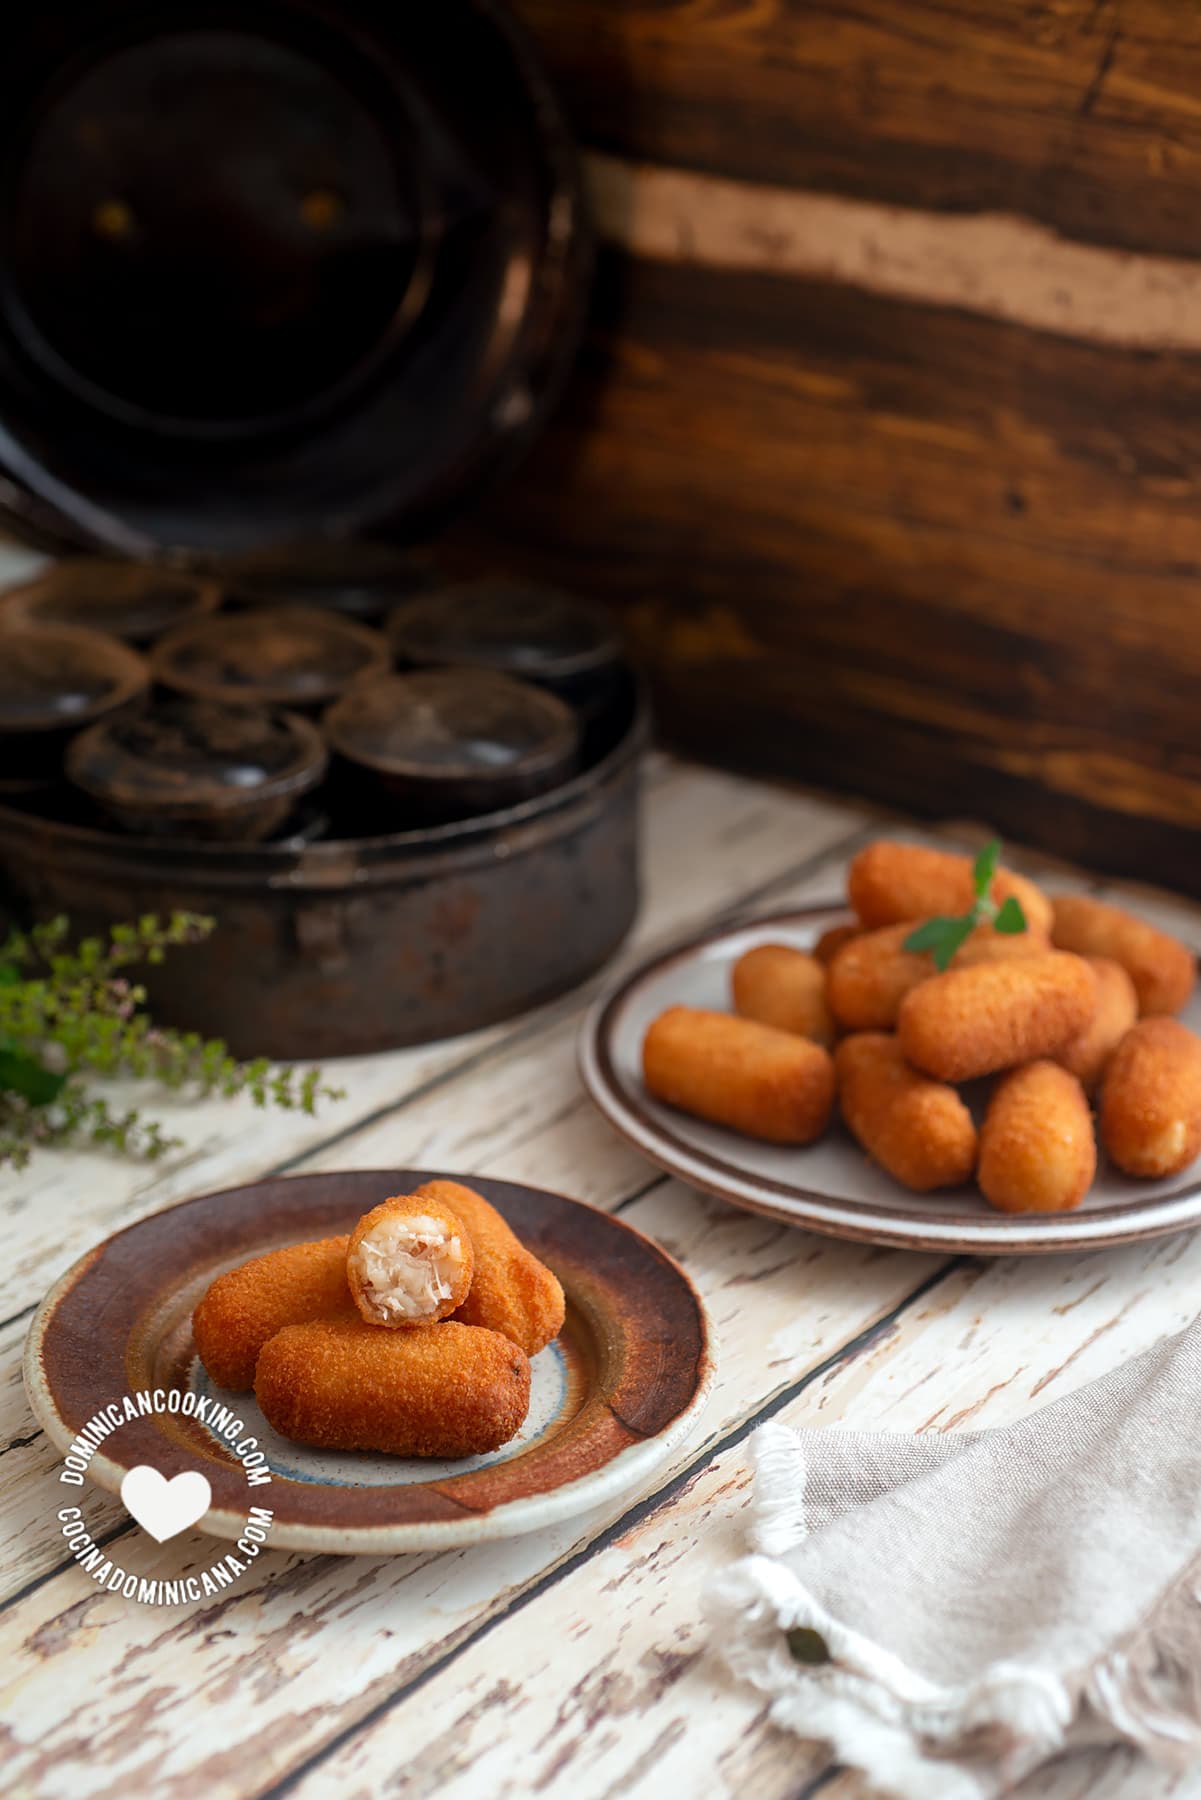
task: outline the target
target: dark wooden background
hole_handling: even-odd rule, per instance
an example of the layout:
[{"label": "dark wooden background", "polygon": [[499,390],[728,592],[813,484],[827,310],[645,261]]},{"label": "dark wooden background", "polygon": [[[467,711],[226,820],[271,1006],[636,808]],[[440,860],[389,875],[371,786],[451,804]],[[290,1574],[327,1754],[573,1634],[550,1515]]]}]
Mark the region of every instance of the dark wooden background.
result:
[{"label": "dark wooden background", "polygon": [[928,814],[970,813],[1074,857],[1201,891],[1201,11],[1188,0],[848,0],[517,0],[559,82],[588,152],[602,241],[591,334],[557,420],[522,472],[469,533],[468,551],[611,600],[653,675],[664,736],[712,759],[852,789]]}]

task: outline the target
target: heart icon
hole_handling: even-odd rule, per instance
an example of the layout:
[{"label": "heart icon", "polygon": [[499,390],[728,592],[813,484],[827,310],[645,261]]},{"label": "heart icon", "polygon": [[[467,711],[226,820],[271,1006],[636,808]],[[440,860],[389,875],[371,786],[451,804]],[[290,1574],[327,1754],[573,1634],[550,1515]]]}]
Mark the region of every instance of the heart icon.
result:
[{"label": "heart icon", "polygon": [[206,1477],[197,1471],[185,1471],[168,1480],[150,1465],[138,1465],[127,1472],[122,1481],[120,1492],[122,1502],[132,1517],[161,1544],[196,1523],[211,1505],[211,1487]]}]

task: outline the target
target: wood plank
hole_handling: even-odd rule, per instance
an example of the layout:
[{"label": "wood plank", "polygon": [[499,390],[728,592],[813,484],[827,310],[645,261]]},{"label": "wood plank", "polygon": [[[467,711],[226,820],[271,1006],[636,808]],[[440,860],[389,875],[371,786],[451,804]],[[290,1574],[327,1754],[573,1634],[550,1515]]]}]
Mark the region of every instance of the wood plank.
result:
[{"label": "wood plank", "polygon": [[518,0],[517,10],[532,26],[586,142],[618,156],[931,210],[1018,213],[1084,241],[1191,255],[1200,247],[1193,195],[1201,166],[1201,27],[1194,13],[1169,0],[1060,0],[1053,6],[1015,6],[1011,0],[734,0],[716,9],[696,0],[577,0],[567,9],[550,0]]},{"label": "wood plank", "polygon": [[[583,1093],[575,1071],[574,1046],[579,1017],[575,1010],[542,1019],[525,1034],[512,1037],[467,1071],[434,1084],[339,1141],[293,1159],[293,1169],[410,1166],[484,1173],[559,1190],[604,1208],[621,1205],[658,1179],[658,1172],[610,1130]],[[0,1380],[8,1376],[11,1417],[0,1413],[0,1446],[7,1441],[4,1426],[9,1423],[16,1448],[0,1460],[0,1503],[9,1522],[7,1549],[0,1537],[0,1601],[22,1584],[65,1562],[59,1529],[46,1510],[47,1483],[55,1479],[57,1454],[34,1428],[21,1392],[18,1365],[25,1326],[24,1319],[0,1331]],[[813,874],[772,891],[772,908],[838,894],[846,859],[840,856]],[[125,1517],[121,1508],[107,1501],[101,1512],[101,1529]]]},{"label": "wood plank", "polygon": [[458,542],[459,556],[578,585],[620,609],[631,642],[650,667],[666,737],[709,758],[840,785],[910,809],[988,812],[1005,830],[1117,873],[1142,872],[1199,891],[1193,834],[1201,817],[1201,758],[1193,725],[1201,659],[1194,600],[1201,555],[1197,357],[1122,354],[826,284],[635,263],[603,272],[594,337],[567,407],[529,463],[526,481]]},{"label": "wood plank", "polygon": [[[185,1145],[159,1165],[141,1166],[95,1152],[44,1152],[24,1172],[0,1174],[0,1318],[28,1309],[89,1244],[136,1218],[192,1193],[244,1181],[303,1157],[458,1070],[470,1070],[515,1034],[537,1030],[543,1020],[568,1018],[611,969],[582,989],[522,1019],[456,1040],[379,1056],[340,1060],[329,1069],[348,1097],[315,1116],[257,1112],[248,1100],[160,1102],[136,1084],[115,1084],[116,1096],[148,1106]],[[646,892],[640,918],[615,967],[626,966],[651,946],[683,931],[823,852],[859,827],[863,815],[793,791],[753,789],[733,777],[682,771],[665,774],[646,794]],[[65,1230],[63,1195],[72,1196]]]},{"label": "wood plank", "polygon": [[1142,255],[1068,241],[1046,226],[999,211],[953,215],[645,165],[594,152],[585,163],[594,214],[601,237],[629,255],[700,269],[747,270],[833,282],[932,306],[952,308],[1100,344],[1193,351],[1201,347],[1195,304],[1201,296],[1201,264],[1194,257]]},{"label": "wood plank", "polygon": [[[534,1536],[445,1556],[386,1559],[306,1559],[272,1552],[218,1602],[182,1613],[139,1607],[98,1594],[78,1568],[57,1574],[0,1615],[0,1716],[8,1725],[6,1779],[22,1793],[57,1785],[79,1795],[131,1789],[151,1779],[156,1794],[239,1795],[277,1780],[301,1757],[315,1752],[393,1692],[592,1543],[622,1509],[607,1509]],[[936,1262],[822,1240],[702,1201],[676,1184],[666,1183],[629,1205],[624,1215],[682,1256],[709,1303],[722,1346],[713,1398],[689,1454],[696,1456],[772,1394],[785,1389],[906,1299]],[[210,1560],[212,1543],[190,1534],[159,1549],[133,1530],[117,1540],[124,1567],[167,1577]],[[750,1295],[754,1332],[742,1330]]]},{"label": "wood plank", "polygon": [[[766,1800],[792,1800],[827,1764],[819,1752],[768,1726],[755,1695],[732,1685],[708,1653],[697,1598],[709,1574],[743,1551],[743,1516],[751,1480],[745,1440],[739,1435],[711,1461],[694,1458],[687,1480],[661,1505],[630,1514],[595,1556],[544,1587],[527,1611],[516,1608],[425,1682],[310,1770],[295,1789],[308,1800],[335,1794],[473,1795],[484,1790],[502,1800],[545,1789],[583,1796],[744,1792],[753,1772],[754,1792]],[[1201,1302],[1201,1234],[1191,1234],[1093,1256],[959,1265],[858,1354],[798,1388],[773,1415],[790,1423],[906,1431],[1001,1425],[1095,1377],[1194,1318]],[[737,1321],[742,1348],[754,1355],[758,1340],[755,1310],[746,1309]]]},{"label": "wood plank", "polygon": [[[574,1013],[544,1019],[465,1074],[435,1085],[337,1142],[294,1160],[293,1168],[417,1166],[481,1172],[555,1189],[604,1207],[619,1204],[645,1187],[657,1173],[605,1124],[582,1092],[575,1071],[573,1050],[578,1021]],[[0,1550],[0,1598],[28,1579],[45,1574],[63,1560],[57,1529],[45,1514],[45,1482],[52,1477],[56,1459],[49,1445],[35,1438],[0,1463],[0,1500],[11,1517],[11,1559]],[[739,914],[838,897],[842,884],[846,855],[836,854],[803,880],[781,882]],[[25,1439],[33,1426],[21,1398],[16,1366],[24,1322],[0,1337],[0,1370],[8,1369],[13,1383],[11,1435]],[[988,828],[966,824],[955,827],[955,842],[979,844],[990,836]],[[1043,861],[1018,852],[1009,859],[1036,877],[1046,874]],[[1057,868],[1054,878],[1060,887],[1081,885],[1074,873]],[[929,837],[902,824],[895,834],[915,841]],[[124,1517],[119,1507],[103,1514],[104,1527]],[[0,1445],[7,1440],[0,1419]]]}]

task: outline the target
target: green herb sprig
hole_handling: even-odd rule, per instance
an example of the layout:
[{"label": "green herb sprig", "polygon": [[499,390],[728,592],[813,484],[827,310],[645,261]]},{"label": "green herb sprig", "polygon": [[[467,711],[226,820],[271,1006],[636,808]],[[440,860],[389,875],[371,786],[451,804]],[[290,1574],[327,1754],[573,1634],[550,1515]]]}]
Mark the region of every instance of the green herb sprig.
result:
[{"label": "green herb sprig", "polygon": [[939,916],[926,921],[904,940],[903,949],[913,953],[929,952],[938,971],[945,971],[957,952],[979,925],[990,923],[997,932],[1015,936],[1029,929],[1020,901],[1010,894],[998,908],[990,896],[1002,847],[995,838],[980,851],[973,865],[974,904],[965,914],[956,916]]},{"label": "green herb sprig", "polygon": [[341,1098],[340,1091],[325,1085],[321,1070],[273,1066],[266,1058],[238,1062],[222,1041],[157,1026],[145,1009],[146,989],[124,973],[132,965],[161,963],[169,950],[199,943],[214,930],[214,920],[182,911],[163,921],[153,914],[111,928],[106,938],[90,937],[71,946],[69,922],[62,917],[0,942],[0,1162],[22,1167],[35,1148],[83,1140],[152,1161],[179,1144],[135,1110],[116,1111],[87,1085],[87,1075],[148,1077],[168,1089],[226,1096],[247,1092],[256,1104],[313,1113],[320,1099]]}]

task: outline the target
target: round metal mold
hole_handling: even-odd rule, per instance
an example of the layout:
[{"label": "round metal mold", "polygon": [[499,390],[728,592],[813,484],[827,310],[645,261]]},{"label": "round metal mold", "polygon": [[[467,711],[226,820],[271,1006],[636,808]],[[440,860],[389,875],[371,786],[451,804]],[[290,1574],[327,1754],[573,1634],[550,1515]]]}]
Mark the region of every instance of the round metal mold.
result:
[{"label": "round metal mold", "polygon": [[364,624],[378,627],[398,604],[446,585],[431,557],[382,544],[351,541],[344,543],[317,542],[288,545],[229,561],[220,572],[230,604],[245,608],[298,604],[325,608]]},{"label": "round metal mold", "polygon": [[603,608],[553,588],[511,580],[485,579],[454,585],[406,601],[390,615],[385,629],[399,662],[412,666],[488,669],[536,683],[584,710],[595,709],[610,690],[620,664],[621,645],[610,615]]},{"label": "round metal mold", "polygon": [[402,816],[425,821],[460,819],[495,812],[548,791],[569,777],[578,755],[579,730],[572,713],[561,701],[533,686],[488,670],[443,670],[390,675],[356,683],[324,716],[323,728],[330,744],[346,762],[365,774],[377,806],[381,797]]},{"label": "round metal mold", "polygon": [[388,670],[392,658],[383,636],[350,620],[311,606],[281,606],[203,619],[177,629],[159,642],[150,657],[154,675],[163,685],[195,698],[224,703],[316,710],[334,700],[360,678]]},{"label": "round metal mold", "polygon": [[75,558],[59,562],[30,583],[6,593],[0,601],[5,623],[78,627],[105,632],[135,646],[148,646],[173,628],[216,611],[222,601],[218,583],[169,569],[100,558]]},{"label": "round metal mold", "polygon": [[128,703],[147,689],[151,675],[143,658],[127,646],[101,633],[65,626],[25,626],[15,623],[0,631],[0,794],[36,793],[60,778],[64,752],[74,732]]},{"label": "round metal mold", "polygon": [[251,841],[273,835],[287,822],[299,798],[320,784],[329,760],[319,731],[299,715],[169,697],[92,725],[70,743],[64,763],[68,777],[125,831],[159,837]]}]

